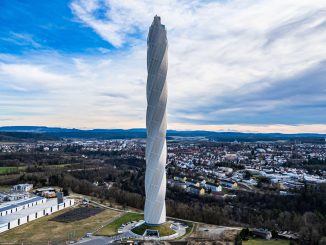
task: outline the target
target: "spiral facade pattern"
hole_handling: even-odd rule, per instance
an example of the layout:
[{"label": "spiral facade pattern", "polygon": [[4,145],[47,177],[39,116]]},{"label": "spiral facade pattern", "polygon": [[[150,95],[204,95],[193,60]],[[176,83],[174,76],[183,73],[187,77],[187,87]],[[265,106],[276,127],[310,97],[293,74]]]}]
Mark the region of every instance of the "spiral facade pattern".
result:
[{"label": "spiral facade pattern", "polygon": [[148,73],[147,84],[147,102],[146,125],[147,131],[146,160],[145,189],[146,197],[144,214],[146,223],[155,225],[164,223],[166,219],[165,197],[166,193],[166,161],[167,157],[166,134],[167,123],[166,116],[167,92],[167,85],[166,81],[168,64],[168,58],[167,53],[168,45],[165,26],[161,24],[160,17],[155,16],[149,31],[147,43],[147,69]]}]

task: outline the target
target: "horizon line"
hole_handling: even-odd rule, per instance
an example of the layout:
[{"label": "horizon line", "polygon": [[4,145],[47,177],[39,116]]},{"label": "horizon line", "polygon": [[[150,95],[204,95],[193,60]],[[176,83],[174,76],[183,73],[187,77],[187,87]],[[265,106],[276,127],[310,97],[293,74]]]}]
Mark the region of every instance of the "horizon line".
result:
[{"label": "horizon line", "polygon": [[[217,130],[206,128],[200,128],[194,127],[196,128],[186,128],[182,129],[174,128],[168,128],[167,131],[194,131],[192,132],[201,131],[219,133],[233,133],[256,134],[290,134],[288,135],[301,134],[307,135],[309,134],[322,135],[326,135],[326,132],[317,132],[309,131],[299,132],[301,131],[295,132],[291,132],[269,131],[271,130],[263,131],[259,131],[237,130],[229,128],[230,129],[217,129]],[[18,127],[23,127],[46,128],[50,128],[48,129],[54,128],[72,130],[88,131],[97,130],[131,130],[140,129],[146,131],[146,127],[141,127],[115,128],[113,127],[109,128],[93,127],[95,128],[81,127],[75,127],[55,126],[33,125],[0,125],[0,132],[2,128]],[[258,127],[265,127],[274,126],[276,125],[243,125],[241,126]],[[282,125],[280,124],[276,126],[280,126],[299,127],[303,125]],[[309,125],[304,125],[305,126],[310,126],[318,124],[313,124]],[[223,125],[212,125],[217,127]],[[211,124],[206,126],[212,126]],[[325,127],[326,125],[320,125]],[[324,131],[323,129],[320,131]],[[236,125],[233,126],[237,127]],[[232,125],[227,125],[230,126]]]}]

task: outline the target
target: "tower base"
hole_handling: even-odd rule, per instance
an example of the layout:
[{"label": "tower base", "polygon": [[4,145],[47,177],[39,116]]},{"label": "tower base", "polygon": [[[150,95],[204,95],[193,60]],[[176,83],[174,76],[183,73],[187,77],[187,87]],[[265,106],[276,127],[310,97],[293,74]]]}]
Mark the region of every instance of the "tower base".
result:
[{"label": "tower base", "polygon": [[131,231],[136,234],[141,236],[154,238],[158,238],[170,236],[176,234],[176,230],[175,232],[171,227],[173,225],[169,222],[165,222],[165,223],[157,225],[149,224],[144,223],[132,229]]}]

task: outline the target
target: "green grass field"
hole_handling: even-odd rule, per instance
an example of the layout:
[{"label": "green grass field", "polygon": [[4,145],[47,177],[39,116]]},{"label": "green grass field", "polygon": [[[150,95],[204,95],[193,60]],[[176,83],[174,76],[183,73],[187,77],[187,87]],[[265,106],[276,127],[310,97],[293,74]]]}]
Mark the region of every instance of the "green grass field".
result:
[{"label": "green grass field", "polygon": [[251,239],[247,241],[243,241],[242,244],[245,245],[289,245],[289,241],[285,240],[271,240],[255,239]]},{"label": "green grass field", "polygon": [[19,172],[19,168],[17,167],[0,167],[0,176],[1,174],[5,174],[18,173]]},{"label": "green grass field", "polygon": [[96,231],[96,235],[109,236],[117,234],[118,229],[121,225],[126,223],[130,221],[138,221],[143,219],[144,218],[143,214],[135,213],[127,213],[125,214],[114,220],[114,221],[109,224],[105,226],[97,232]]}]

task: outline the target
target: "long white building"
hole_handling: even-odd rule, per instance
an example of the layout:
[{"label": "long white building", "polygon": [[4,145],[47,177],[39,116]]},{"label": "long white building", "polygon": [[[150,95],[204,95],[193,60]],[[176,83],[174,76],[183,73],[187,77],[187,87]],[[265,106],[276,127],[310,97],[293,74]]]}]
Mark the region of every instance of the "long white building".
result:
[{"label": "long white building", "polygon": [[62,203],[58,203],[58,198],[52,199],[47,199],[40,197],[36,197],[34,198],[28,199],[23,202],[16,204],[5,205],[1,205],[0,208],[2,216],[0,216],[0,233],[11,229],[34,220],[53,213],[68,207],[74,205],[74,199],[65,198]]},{"label": "long white building", "polygon": [[146,126],[147,130],[146,161],[145,186],[146,199],[145,204],[144,216],[146,224],[163,224],[166,220],[166,209],[165,205],[166,185],[166,161],[167,157],[166,136],[167,121],[166,116],[167,92],[167,82],[166,82],[168,63],[168,58],[167,54],[168,46],[166,31],[165,26],[161,24],[161,17],[155,16],[148,35],[147,64],[148,75],[147,82],[147,103]]},{"label": "long white building", "polygon": [[43,203],[46,202],[46,199],[42,197],[31,197],[33,198],[21,199],[14,201],[6,202],[0,205],[0,217],[3,216],[5,216],[19,211],[23,209],[27,209],[27,208],[35,206]]}]

